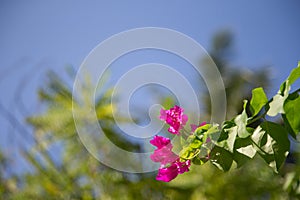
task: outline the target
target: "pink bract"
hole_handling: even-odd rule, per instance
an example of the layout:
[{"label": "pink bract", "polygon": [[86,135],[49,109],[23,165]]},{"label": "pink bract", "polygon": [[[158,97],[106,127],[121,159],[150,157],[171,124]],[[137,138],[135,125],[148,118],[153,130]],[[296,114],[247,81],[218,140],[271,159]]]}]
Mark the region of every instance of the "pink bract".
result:
[{"label": "pink bract", "polygon": [[179,156],[175,154],[172,150],[173,147],[169,138],[167,138],[160,136],[154,136],[154,138],[149,142],[153,145],[157,147],[157,148],[154,152],[150,157],[152,161],[157,162],[159,162],[161,165],[158,171],[158,175],[157,175],[156,179],[161,181],[168,182],[174,179],[179,174],[189,171],[190,164],[189,160],[185,162],[180,162],[179,157]]},{"label": "pink bract", "polygon": [[178,156],[174,153],[172,152],[170,148],[166,146],[160,149],[156,149],[153,154],[150,155],[151,160],[155,162],[159,162],[163,165],[167,165],[165,164],[171,163],[178,159]]},{"label": "pink bract", "polygon": [[188,119],[188,116],[184,114],[183,115],[184,109],[180,108],[180,107],[176,105],[172,108],[171,108],[168,110],[161,109],[160,112],[160,119],[165,121],[166,123],[170,125],[168,131],[173,134],[179,134],[179,130],[181,129],[183,125],[185,125]]},{"label": "pink bract", "polygon": [[188,160],[185,162],[177,162],[176,164],[178,169],[178,173],[181,174],[185,172],[188,172],[189,170],[190,164],[191,166],[191,162],[192,161]]},{"label": "pink bract", "polygon": [[177,165],[174,162],[171,166],[164,168],[163,167],[158,170],[158,174],[157,175],[156,180],[167,182],[171,181],[172,180],[177,177],[178,173]]},{"label": "pink bract", "polygon": [[182,162],[179,161],[179,158],[178,160],[174,162],[168,167],[162,167],[158,170],[158,174],[156,178],[157,180],[161,181],[168,182],[172,180],[177,177],[178,174],[181,174],[185,172],[189,171],[190,161]]},{"label": "pink bract", "polygon": [[163,136],[158,136],[156,135],[151,141],[150,139],[150,143],[155,146],[159,149],[166,146],[166,145],[170,144],[170,145],[172,149],[172,144],[169,142],[171,142],[169,138],[161,137]]},{"label": "pink bract", "polygon": [[159,162],[163,165],[165,165],[169,163],[171,163],[178,159],[178,156],[174,153],[172,151],[172,145],[169,138],[167,138],[160,136],[153,136],[155,137],[151,140],[150,141],[151,144],[157,147],[153,154],[150,155],[151,160],[155,162]]}]

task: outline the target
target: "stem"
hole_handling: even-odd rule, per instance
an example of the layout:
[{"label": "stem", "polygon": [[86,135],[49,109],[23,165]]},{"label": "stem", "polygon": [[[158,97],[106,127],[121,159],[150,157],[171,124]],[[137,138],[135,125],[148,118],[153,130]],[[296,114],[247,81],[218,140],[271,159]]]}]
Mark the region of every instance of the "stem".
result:
[{"label": "stem", "polygon": [[262,148],[257,145],[259,144],[257,144],[253,141],[251,137],[249,137],[249,138],[254,145],[261,150],[264,154],[268,155],[269,154],[262,149],[260,149]]},{"label": "stem", "polygon": [[266,110],[263,114],[256,117],[252,119],[247,122],[247,125],[249,125],[257,121],[262,118],[266,118],[265,117],[267,113]]}]

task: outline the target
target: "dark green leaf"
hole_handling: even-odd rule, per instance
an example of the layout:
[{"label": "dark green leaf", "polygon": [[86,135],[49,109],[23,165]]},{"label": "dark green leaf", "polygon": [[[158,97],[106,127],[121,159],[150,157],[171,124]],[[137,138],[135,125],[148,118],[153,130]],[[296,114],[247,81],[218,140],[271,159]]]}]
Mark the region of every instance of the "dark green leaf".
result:
[{"label": "dark green leaf", "polygon": [[199,156],[197,156],[192,159],[192,163],[197,165],[201,165],[207,162],[209,159],[206,155],[206,157],[202,157],[198,155]]},{"label": "dark green leaf", "polygon": [[297,137],[294,131],[290,125],[287,119],[285,114],[282,114],[282,118],[284,123],[284,126],[289,134],[295,139],[297,139]]},{"label": "dark green leaf", "polygon": [[203,162],[198,156],[196,157],[193,159],[192,158],[192,163],[198,165],[202,165],[203,163]]},{"label": "dark green leaf", "polygon": [[292,94],[290,94],[284,104],[284,108],[285,114],[283,115],[284,120],[287,125],[289,130],[294,137],[300,132],[300,98],[297,92]]},{"label": "dark green leaf", "polygon": [[[258,133],[262,134],[266,133],[268,138],[267,139],[266,143],[264,142],[265,149],[263,150],[265,155],[266,155],[265,158],[262,156],[273,169],[277,172],[285,161],[285,160],[290,148],[290,143],[288,138],[288,134],[285,128],[284,128],[280,125],[275,123],[266,121],[261,124],[261,129]],[[272,156],[272,160],[276,161],[274,162],[269,160],[270,155]],[[262,144],[258,145],[259,146]]]},{"label": "dark green leaf", "polygon": [[235,143],[234,148],[235,150],[241,154],[242,154],[250,158],[253,158],[255,156],[256,152],[255,148],[253,146],[250,138],[238,138]]},{"label": "dark green leaf", "polygon": [[241,167],[245,164],[247,164],[245,163],[251,159],[247,156],[236,151],[235,151],[233,155],[234,164],[235,164],[237,168]]},{"label": "dark green leaf", "polygon": [[233,158],[232,154],[228,151],[220,147],[216,146],[215,146],[212,151],[211,154],[211,159],[210,159],[213,164],[221,170],[226,171],[228,171],[231,167],[233,162]]}]

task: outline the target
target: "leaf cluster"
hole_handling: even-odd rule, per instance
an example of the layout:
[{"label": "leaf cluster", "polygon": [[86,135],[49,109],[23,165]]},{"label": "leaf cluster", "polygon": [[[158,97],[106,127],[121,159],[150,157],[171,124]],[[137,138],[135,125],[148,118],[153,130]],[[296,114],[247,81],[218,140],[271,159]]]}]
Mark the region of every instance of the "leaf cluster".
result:
[{"label": "leaf cluster", "polygon": [[[300,130],[300,105],[299,88],[294,92],[290,92],[292,84],[300,77],[300,61],[297,67],[292,70],[288,78],[282,83],[278,92],[275,96],[268,100],[263,88],[259,87],[252,90],[252,97],[250,101],[245,100],[242,113],[230,120],[223,122],[221,129],[216,125],[208,124],[195,130],[194,134],[189,136],[185,145],[180,154],[181,159],[186,160],[192,160],[194,164],[202,164],[209,160],[216,166],[223,171],[227,171],[233,168],[241,167],[248,161],[256,156],[260,156],[277,174],[283,165],[290,150],[290,144],[289,135],[296,140]],[[277,116],[281,114],[284,124],[271,121],[268,118]],[[246,109],[250,110],[249,114]]]}]

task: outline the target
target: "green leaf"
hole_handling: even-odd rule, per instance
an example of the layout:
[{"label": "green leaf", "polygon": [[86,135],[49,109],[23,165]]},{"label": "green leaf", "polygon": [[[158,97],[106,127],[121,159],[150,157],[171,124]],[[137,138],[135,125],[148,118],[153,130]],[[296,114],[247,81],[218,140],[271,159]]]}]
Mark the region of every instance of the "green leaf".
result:
[{"label": "green leaf", "polygon": [[182,161],[183,160],[190,160],[195,164],[201,164],[205,163],[208,159],[208,156],[214,146],[215,142],[219,136],[220,132],[217,124],[211,125],[212,124],[207,124],[198,128],[197,128],[193,135],[191,135],[187,138],[185,147],[180,151],[179,155]]},{"label": "green leaf", "polygon": [[285,100],[287,99],[289,95],[289,91],[291,90],[291,86],[300,76],[300,62],[299,62],[297,67],[293,69],[286,81],[282,83],[278,92],[272,99],[272,100],[269,104],[269,109],[267,113],[270,116],[275,116],[279,113],[284,114],[284,108],[283,108]]},{"label": "green leaf", "polygon": [[205,132],[204,133],[202,142],[203,140],[204,144],[207,144],[207,139],[209,138],[212,143],[215,144],[216,144],[220,136],[219,124],[218,126],[218,124],[214,124]]},{"label": "green leaf", "polygon": [[271,102],[269,104],[269,109],[267,113],[270,116],[275,116],[279,113],[284,114],[284,111],[283,106],[286,99],[288,98],[290,89],[291,89],[290,85],[288,84],[288,80],[286,80],[280,87],[280,89],[277,94],[273,97]]},{"label": "green leaf", "polygon": [[259,112],[265,105],[268,101],[267,97],[262,87],[260,87],[252,90],[252,98],[250,102],[250,107],[252,111],[254,117],[255,116],[259,113]]},{"label": "green leaf", "polygon": [[186,145],[185,146],[190,148],[192,149],[196,149],[201,147],[202,143],[202,142],[199,138],[194,135],[190,135],[187,139],[186,141]]},{"label": "green leaf", "polygon": [[284,102],[288,96],[289,95],[281,96],[280,94],[276,94],[272,99],[272,100],[269,105],[270,108],[269,109],[267,113],[267,115],[274,117],[275,116],[279,113],[284,113],[284,111],[283,106]]},{"label": "green leaf", "polygon": [[192,149],[188,147],[186,147],[182,149],[179,154],[180,158],[187,160],[187,159],[191,159],[193,157],[193,153],[191,156],[192,150]]},{"label": "green leaf", "polygon": [[289,95],[284,104],[284,109],[285,113],[283,116],[285,123],[288,127],[289,130],[294,138],[296,138],[296,136],[300,131],[300,98],[298,93],[297,92]]},{"label": "green leaf", "polygon": [[202,142],[198,139],[194,139],[193,141],[189,146],[194,149],[200,148],[202,144]]},{"label": "green leaf", "polygon": [[[188,137],[186,141],[188,143],[187,145],[187,147],[189,143],[193,142],[193,139],[194,141],[197,137],[195,135],[192,135],[188,136]],[[181,138],[183,138],[182,136]]]},{"label": "green leaf", "polygon": [[249,136],[250,134],[247,130],[246,126],[247,126],[248,117],[246,112],[246,108],[247,102],[245,99],[244,104],[244,108],[242,114],[238,115],[234,120],[234,121],[237,126],[237,133],[240,138],[245,138]]},{"label": "green leaf", "polygon": [[181,159],[186,160],[190,160],[195,157],[200,153],[200,149],[197,148],[197,149],[192,148],[191,145],[187,147],[185,147],[180,151],[179,155]]},{"label": "green leaf", "polygon": [[202,139],[204,133],[208,131],[208,129],[209,129],[213,126],[210,124],[206,124],[204,125],[199,127],[194,131],[194,135],[198,137],[200,139]]},{"label": "green leaf", "polygon": [[197,156],[192,159],[192,163],[197,165],[201,165],[208,161],[208,159],[202,159],[198,156]]},{"label": "green leaf", "polygon": [[298,63],[298,66],[292,70],[287,80],[289,80],[289,84],[292,85],[299,77],[300,79],[300,60]]},{"label": "green leaf", "polygon": [[255,148],[254,148],[250,139],[248,138],[238,138],[235,143],[235,147],[234,145],[235,150],[241,154],[242,154],[250,158],[253,158],[255,156],[256,152]]},{"label": "green leaf", "polygon": [[226,121],[223,126],[220,138],[219,139],[218,146],[222,147],[227,150],[233,153],[234,145],[238,131],[237,132],[238,128],[232,121]]},{"label": "green leaf", "polygon": [[[246,164],[246,162],[250,160],[251,159],[247,156],[243,154],[236,151],[235,151],[233,155],[233,158],[234,162],[233,167],[234,165],[238,168],[241,167]],[[232,166],[231,168],[233,168]]]},{"label": "green leaf", "polygon": [[280,87],[280,89],[276,95],[272,98],[272,100],[269,104],[269,109],[267,113],[270,116],[275,116],[279,113],[284,114],[284,111],[283,106],[285,101],[288,97],[289,96],[289,92],[291,88],[288,82],[290,81],[286,80]]},{"label": "green leaf", "polygon": [[218,168],[221,170],[226,171],[230,170],[231,167],[233,162],[233,155],[228,151],[220,147],[216,146],[215,146],[212,151],[211,153],[211,157],[210,161]]},{"label": "green leaf", "polygon": [[263,159],[268,163],[270,167],[272,167],[275,172],[278,172],[283,163],[284,163],[290,147],[290,143],[288,138],[288,134],[285,128],[284,129],[281,125],[271,122],[265,121],[256,129],[251,137],[251,138],[253,142],[254,146],[260,154]]},{"label": "green leaf", "polygon": [[251,136],[252,141],[254,144],[254,146],[258,152],[262,155],[274,154],[274,152],[272,148],[272,142],[273,140],[270,135],[268,135],[259,125],[255,130]]}]

